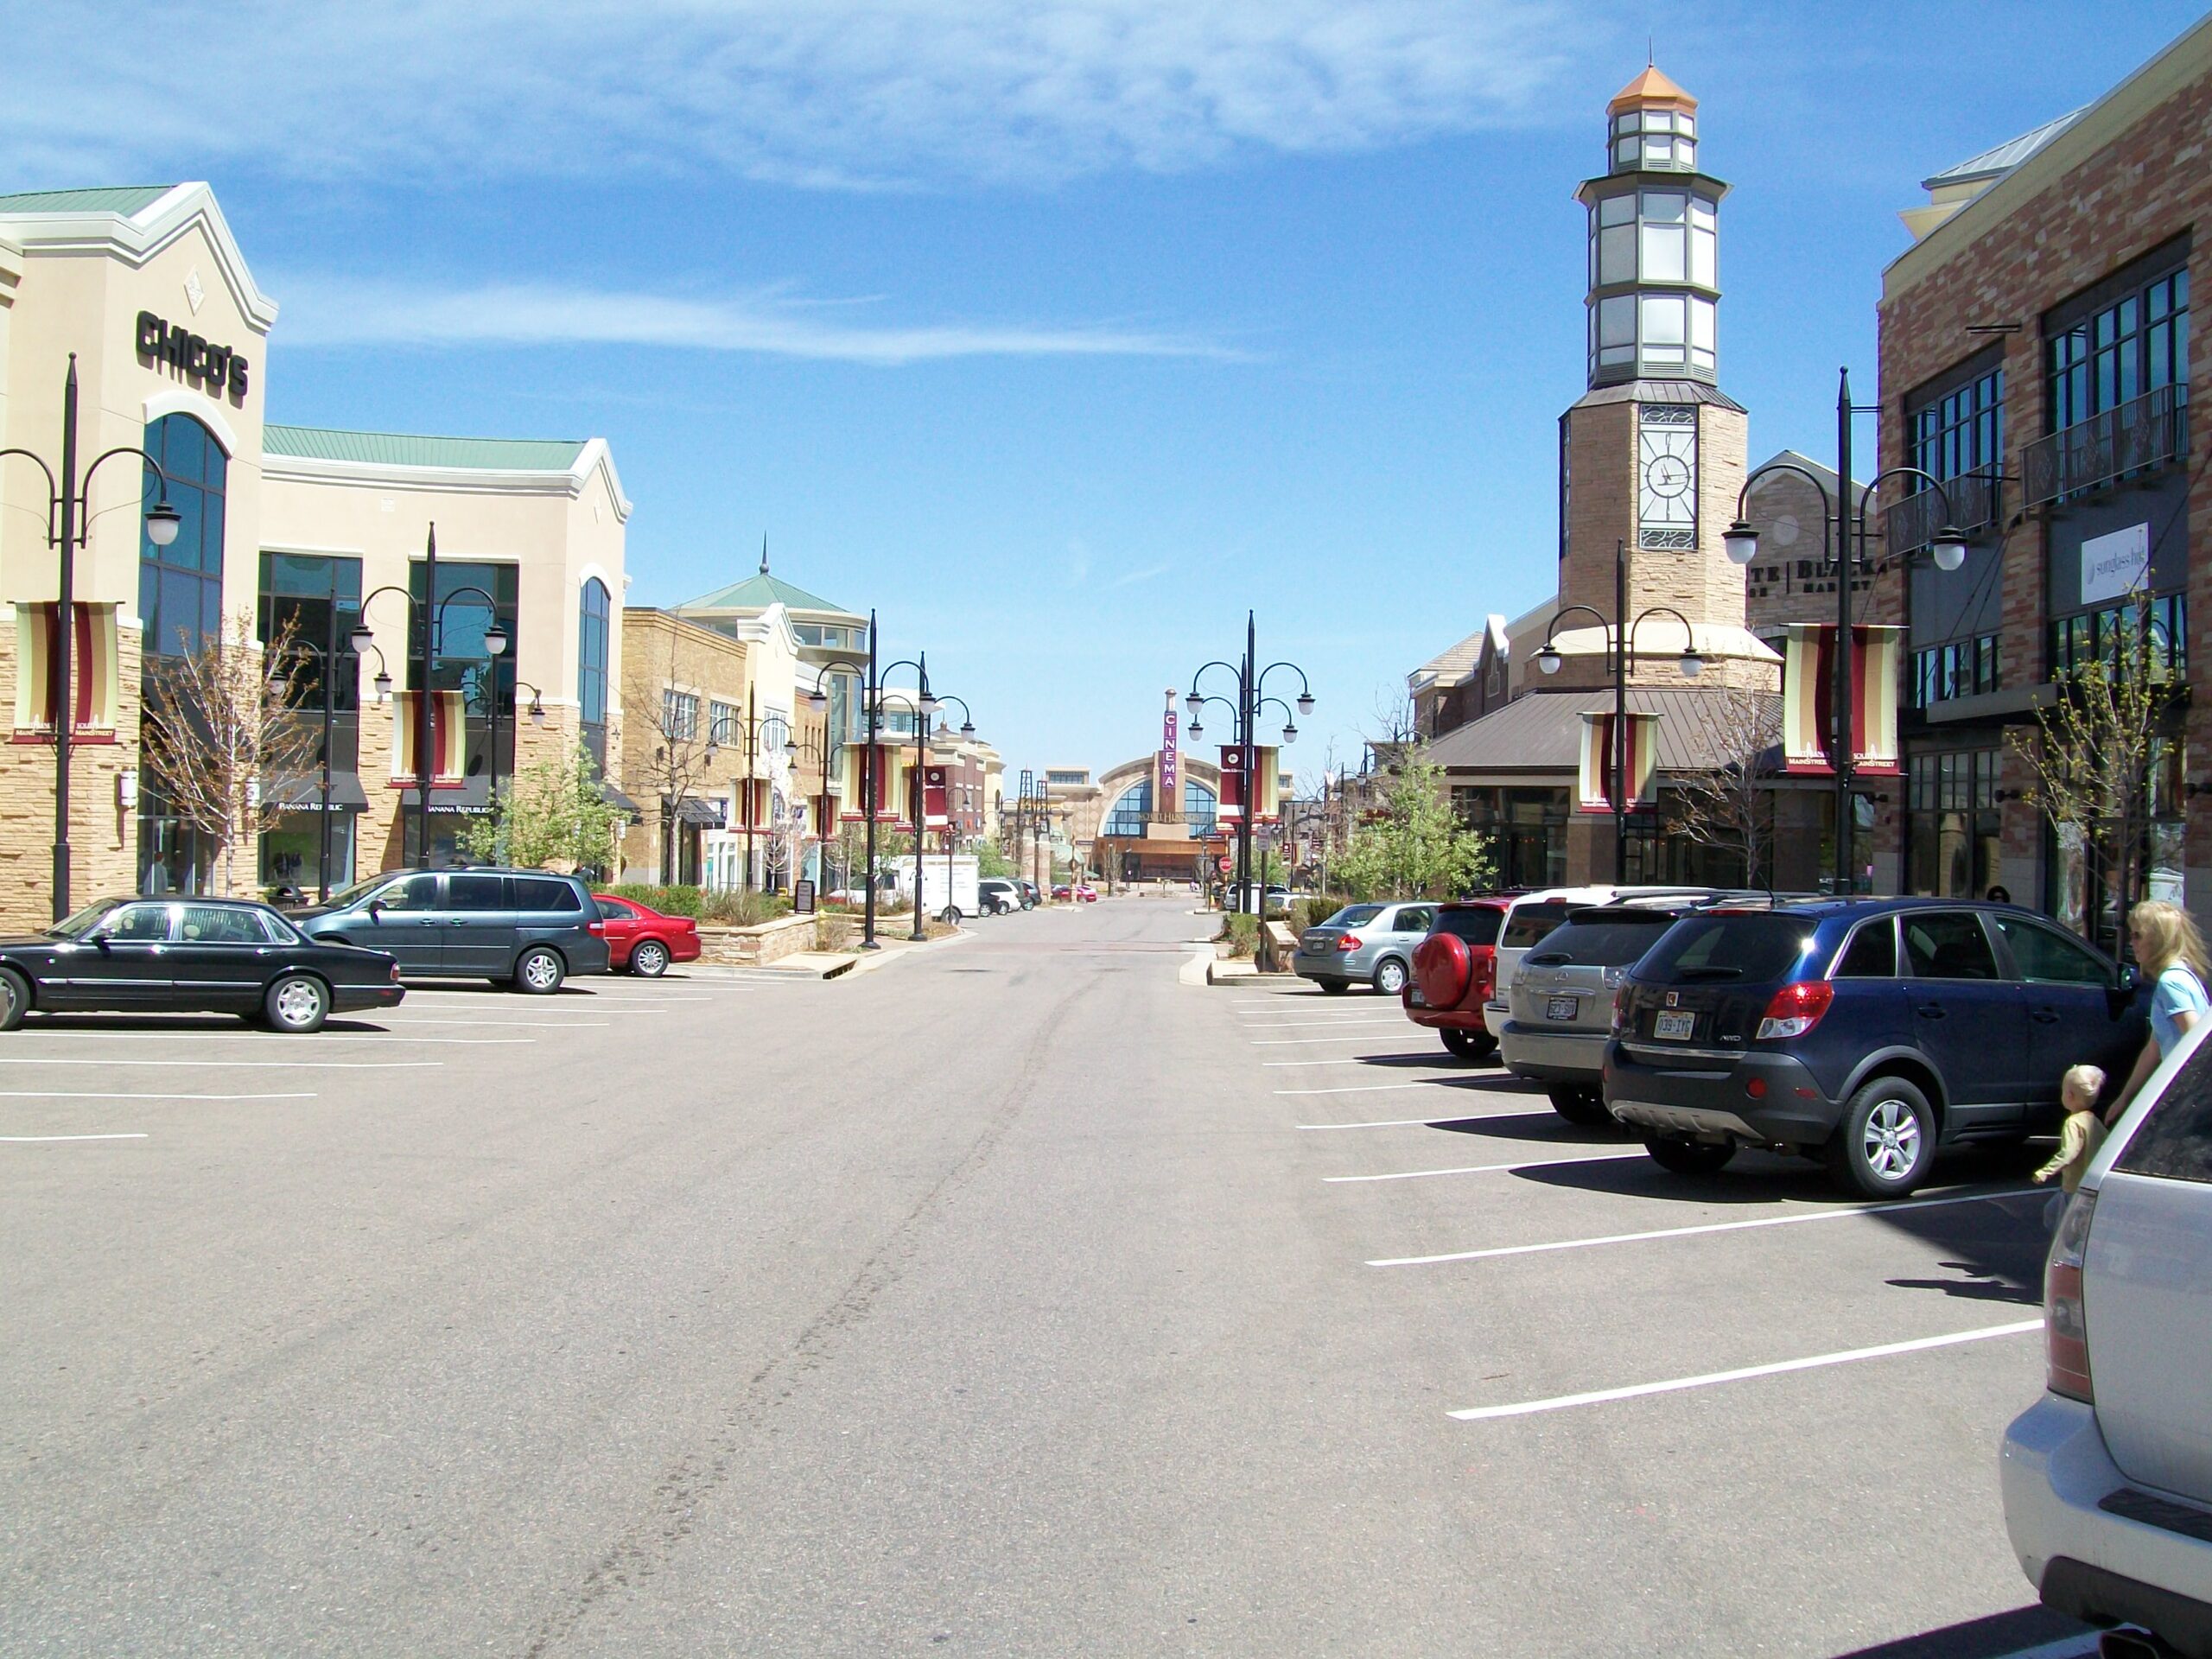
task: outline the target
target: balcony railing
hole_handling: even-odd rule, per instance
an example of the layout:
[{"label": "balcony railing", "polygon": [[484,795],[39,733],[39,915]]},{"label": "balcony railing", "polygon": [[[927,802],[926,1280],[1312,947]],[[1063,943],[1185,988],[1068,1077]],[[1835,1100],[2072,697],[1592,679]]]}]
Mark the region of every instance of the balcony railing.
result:
[{"label": "balcony railing", "polygon": [[2021,453],[2025,503],[2031,507],[2059,502],[2185,459],[2189,447],[2185,387],[2169,385],[2106,410],[2025,447]]},{"label": "balcony railing", "polygon": [[1936,531],[1944,526],[1946,495],[1954,526],[1971,537],[1995,525],[2000,518],[2000,481],[1990,473],[1976,471],[1944,480],[1942,493],[1926,488],[1890,506],[1885,518],[1885,551],[1899,557],[1930,545]]}]

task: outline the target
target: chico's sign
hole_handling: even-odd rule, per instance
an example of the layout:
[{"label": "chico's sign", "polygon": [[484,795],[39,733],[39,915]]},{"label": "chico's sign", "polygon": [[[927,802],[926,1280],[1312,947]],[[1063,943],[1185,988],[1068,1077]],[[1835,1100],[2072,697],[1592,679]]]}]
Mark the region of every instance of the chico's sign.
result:
[{"label": "chico's sign", "polygon": [[211,393],[227,390],[232,397],[244,398],[248,390],[249,359],[226,346],[215,345],[147,311],[140,311],[136,318],[136,346],[141,358],[159,359],[181,370],[188,376],[205,381]]}]

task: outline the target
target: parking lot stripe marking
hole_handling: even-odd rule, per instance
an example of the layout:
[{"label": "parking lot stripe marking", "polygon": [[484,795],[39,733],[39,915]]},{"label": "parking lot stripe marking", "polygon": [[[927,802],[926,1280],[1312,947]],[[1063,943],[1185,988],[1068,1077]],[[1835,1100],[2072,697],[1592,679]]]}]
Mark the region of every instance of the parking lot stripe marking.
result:
[{"label": "parking lot stripe marking", "polygon": [[0,1142],[15,1143],[112,1141],[149,1138],[144,1132],[116,1133],[31,1136],[16,1135],[0,1136]]},{"label": "parking lot stripe marking", "polygon": [[1560,1167],[1587,1162],[1610,1161],[1645,1157],[1646,1154],[1640,1150],[1603,1154],[1578,1158],[1518,1161],[1471,1166],[1460,1166],[1376,1174],[1338,1176],[1322,1178],[1328,1184],[1368,1183],[1423,1178]]},{"label": "parking lot stripe marking", "polygon": [[1446,1414],[1457,1421],[1475,1421],[1529,1414],[1769,1376],[2021,1334],[2042,1329],[2044,1321],[2039,1318],[2003,1325],[1681,1378],[1504,1405],[1459,1409]]},{"label": "parking lot stripe marking", "polygon": [[1437,1127],[1479,1121],[1478,1115],[1455,1115],[1414,1120],[1397,1120],[1335,1124],[1303,1124],[1296,1126],[1300,1130],[1358,1129],[1388,1127]]},{"label": "parking lot stripe marking", "polygon": [[1429,1086],[1448,1081],[1445,1077],[1370,1085],[1354,1085],[1332,1088],[1277,1090],[1272,1092],[1278,1096],[1330,1095],[1400,1090]]},{"label": "parking lot stripe marking", "polygon": [[318,1097],[313,1091],[240,1094],[200,1094],[170,1093],[21,1090],[0,1090],[0,1098],[15,1099],[175,1101],[200,1102],[228,1102],[271,1100],[315,1099]]},{"label": "parking lot stripe marking", "polygon": [[1334,1042],[1371,1042],[1378,1033],[1370,1033],[1339,1037],[1292,1039],[1250,1039],[1252,1046],[1291,1046]]},{"label": "parking lot stripe marking", "polygon": [[1365,1265],[1382,1268],[1432,1264],[1502,1257],[1793,1224],[1829,1221],[1906,1210],[1924,1210],[2033,1196],[2031,1189],[2016,1189],[1929,1199],[1911,1199],[1648,1231],[1409,1257],[1371,1260]]},{"label": "parking lot stripe marking", "polygon": [[200,1059],[170,1057],[156,1059],[127,1059],[110,1058],[62,1057],[49,1059],[24,1056],[0,1056],[0,1065],[55,1067],[65,1066],[145,1067],[226,1067],[232,1069],[432,1069],[443,1067],[442,1061],[390,1062],[303,1061],[267,1061],[225,1058]]}]

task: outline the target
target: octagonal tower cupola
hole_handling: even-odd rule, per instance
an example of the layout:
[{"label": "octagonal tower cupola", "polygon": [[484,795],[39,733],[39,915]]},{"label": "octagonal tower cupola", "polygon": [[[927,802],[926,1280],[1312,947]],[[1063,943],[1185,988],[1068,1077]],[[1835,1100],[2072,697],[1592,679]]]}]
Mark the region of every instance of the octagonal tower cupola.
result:
[{"label": "octagonal tower cupola", "polygon": [[1697,100],[1654,67],[1648,67],[1608,104],[1608,172],[1584,181],[1576,194],[1588,212],[1587,363],[1592,388],[1646,378],[1717,380],[1717,214],[1727,185],[1698,170]]}]

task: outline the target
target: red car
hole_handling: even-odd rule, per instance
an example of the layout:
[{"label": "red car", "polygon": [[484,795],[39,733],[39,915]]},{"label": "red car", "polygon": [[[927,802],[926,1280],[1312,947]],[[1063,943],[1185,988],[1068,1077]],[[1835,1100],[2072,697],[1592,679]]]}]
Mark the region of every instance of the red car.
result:
[{"label": "red car", "polygon": [[626,968],[640,976],[653,977],[664,974],[671,963],[696,961],[702,953],[696,922],[691,918],[665,915],[632,899],[596,893],[594,898],[604,920],[611,972]]},{"label": "red car", "polygon": [[1481,1061],[1495,1052],[1497,1039],[1486,1029],[1483,1011],[1495,988],[1497,967],[1496,947],[1510,900],[1487,898],[1440,905],[1429,933],[1414,950],[1413,970],[1401,999],[1408,1017],[1417,1024],[1440,1031],[1445,1046],[1461,1060]]},{"label": "red car", "polygon": [[1096,889],[1087,883],[1072,885],[1062,884],[1054,887],[1051,896],[1055,899],[1087,903],[1096,902],[1099,896]]}]

